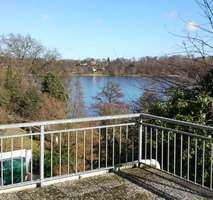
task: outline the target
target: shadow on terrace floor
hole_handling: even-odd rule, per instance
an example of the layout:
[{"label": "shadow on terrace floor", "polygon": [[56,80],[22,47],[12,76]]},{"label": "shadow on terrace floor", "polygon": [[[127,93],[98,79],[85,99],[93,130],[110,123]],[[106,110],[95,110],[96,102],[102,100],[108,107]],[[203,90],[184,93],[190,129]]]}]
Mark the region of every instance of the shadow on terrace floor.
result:
[{"label": "shadow on terrace floor", "polygon": [[155,169],[146,166],[142,166],[144,167],[138,168],[123,169],[121,170],[116,172],[117,175],[128,180],[129,181],[163,198],[168,199],[202,199],[213,199],[213,192],[186,181],[177,178],[173,176]]}]

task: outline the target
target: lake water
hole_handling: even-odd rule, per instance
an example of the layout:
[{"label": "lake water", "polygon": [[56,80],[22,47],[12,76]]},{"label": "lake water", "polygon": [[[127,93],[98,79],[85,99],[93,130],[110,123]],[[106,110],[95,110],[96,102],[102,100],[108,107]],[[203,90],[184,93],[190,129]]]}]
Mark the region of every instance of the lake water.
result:
[{"label": "lake water", "polygon": [[151,78],[135,77],[130,77],[124,76],[126,77],[106,76],[71,76],[69,80],[69,86],[71,89],[73,84],[78,78],[78,80],[81,85],[83,91],[84,99],[85,106],[87,111],[87,115],[94,115],[91,111],[91,105],[92,105],[94,101],[93,97],[97,96],[97,95],[106,84],[107,82],[112,81],[120,85],[121,88],[124,94],[124,100],[126,103],[130,103],[135,100],[143,94],[146,89],[155,88],[153,89],[158,88],[162,86],[158,83],[154,82]]}]

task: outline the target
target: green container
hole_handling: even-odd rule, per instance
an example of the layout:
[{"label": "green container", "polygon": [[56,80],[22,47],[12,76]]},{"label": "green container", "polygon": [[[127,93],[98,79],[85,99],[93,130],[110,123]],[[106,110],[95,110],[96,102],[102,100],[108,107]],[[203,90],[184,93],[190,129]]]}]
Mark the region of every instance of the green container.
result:
[{"label": "green container", "polygon": [[12,162],[13,164],[13,183],[20,183],[22,180],[22,172],[23,174],[23,181],[25,180],[26,172],[26,162],[25,158],[16,158],[12,160],[10,159],[3,160],[3,177],[4,185],[7,185],[12,184]]}]

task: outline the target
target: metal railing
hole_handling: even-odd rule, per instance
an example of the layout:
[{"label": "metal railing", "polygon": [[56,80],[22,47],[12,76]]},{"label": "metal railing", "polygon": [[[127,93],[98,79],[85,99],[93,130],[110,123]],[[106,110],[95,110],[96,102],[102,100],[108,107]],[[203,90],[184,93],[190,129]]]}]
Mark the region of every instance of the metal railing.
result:
[{"label": "metal railing", "polygon": [[142,123],[141,121],[142,127],[141,129],[142,133],[142,141],[140,149],[141,149],[142,158],[147,159],[153,159],[157,160],[160,164],[161,170],[165,172],[176,176],[187,181],[201,186],[212,190],[213,165],[213,127],[206,126],[182,121],[155,116],[147,114],[142,114]]},{"label": "metal railing", "polygon": [[16,124],[4,125],[0,125],[0,189],[2,190],[23,185],[38,184],[42,185],[44,182],[58,179],[73,176],[104,170],[112,169],[117,166],[128,163],[135,163],[138,159],[138,134],[135,130],[136,126],[136,120],[140,114],[132,114],[130,115],[125,115],[87,118],[77,119],[61,120]]},{"label": "metal railing", "polygon": [[202,186],[212,189],[213,152],[213,141],[212,137],[213,127],[204,126],[176,120],[145,114],[131,114],[127,115],[122,115],[62,120],[4,125],[0,125],[0,190],[26,185],[37,184],[41,185],[46,182],[63,178],[82,175],[87,173],[112,169],[123,165],[140,163],[145,164],[150,164],[153,168],[160,164],[161,170]]}]

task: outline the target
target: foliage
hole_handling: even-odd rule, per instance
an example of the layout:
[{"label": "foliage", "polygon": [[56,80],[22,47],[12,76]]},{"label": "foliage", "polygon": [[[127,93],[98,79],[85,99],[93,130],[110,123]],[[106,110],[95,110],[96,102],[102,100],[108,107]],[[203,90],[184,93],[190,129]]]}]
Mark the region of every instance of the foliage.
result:
[{"label": "foliage", "polygon": [[211,69],[195,87],[186,88],[180,89],[182,88],[177,88],[172,90],[170,96],[166,101],[158,100],[152,107],[149,111],[153,114],[170,118],[199,123],[209,125],[213,124],[212,118],[213,98],[212,88],[213,84],[213,72]]},{"label": "foliage", "polygon": [[210,71],[205,75],[201,81],[201,83],[200,83],[202,87],[201,88],[202,90],[206,92],[209,96],[213,97],[213,69],[210,69],[212,70],[208,70]]},{"label": "foliage", "polygon": [[68,100],[68,96],[62,83],[56,74],[49,72],[44,77],[42,83],[42,92],[47,93],[51,96],[61,101],[66,102]]},{"label": "foliage", "polygon": [[208,120],[209,105],[210,101],[210,97],[204,95],[200,93],[196,90],[184,89],[175,89],[169,99],[165,101],[159,101],[155,103],[150,111],[153,114],[170,118],[187,121],[196,122],[201,124],[205,124]]},{"label": "foliage", "polygon": [[1,77],[0,92],[0,104],[1,116],[0,121],[1,123],[14,122],[18,122],[32,120],[61,119],[67,117],[68,110],[67,109],[67,101],[61,101],[67,99],[64,88],[62,84],[59,79],[53,79],[52,83],[51,80],[47,79],[47,86],[53,90],[48,90],[53,94],[52,96],[48,93],[42,93],[40,85],[41,81],[40,80],[41,77],[38,75],[32,75],[27,72],[23,71],[17,69],[15,65],[2,68],[1,72],[3,72]]},{"label": "foliage", "polygon": [[40,94],[39,94],[37,89],[34,87],[29,87],[26,92],[19,98],[15,109],[15,112],[19,114],[21,117],[31,119],[35,118],[37,114],[37,112],[40,106],[41,102]]},{"label": "foliage", "polygon": [[66,102],[63,102],[55,98],[48,95],[49,94],[44,93],[41,98],[42,103],[41,104],[40,108],[37,112],[37,120],[48,120],[59,119],[63,119],[67,118],[68,114],[68,107]]},{"label": "foliage", "polygon": [[21,88],[21,79],[18,73],[10,67],[7,68],[5,84],[4,85],[5,89],[7,89],[9,91],[11,99],[12,102],[16,102],[17,98],[18,98],[22,95]]},{"label": "foliage", "polygon": [[10,104],[11,98],[10,91],[4,88],[5,87],[0,87],[0,106],[3,106],[7,108],[11,105]]},{"label": "foliage", "polygon": [[9,113],[3,108],[0,106],[0,123],[6,124],[10,119]]},{"label": "foliage", "polygon": [[142,112],[145,113],[149,113],[149,111],[155,104],[159,99],[158,94],[155,92],[149,91],[145,91],[142,96],[141,96],[135,101],[133,101],[132,106],[132,108],[133,112],[138,113]]},{"label": "foliage", "polygon": [[[212,71],[210,71],[197,85],[196,87],[184,88],[176,88],[170,91],[170,95],[167,99],[155,101],[149,109],[149,112],[152,114],[169,118],[198,123],[199,124],[209,125],[213,125],[212,116],[212,110],[213,106],[212,102],[212,89],[211,85],[212,79]],[[167,130],[161,129],[164,131],[159,134],[158,146],[162,146],[162,142],[166,147],[169,147],[170,157],[168,158],[168,151],[165,150],[163,157],[169,159],[170,163],[169,164],[167,159],[162,160],[162,154],[160,147],[158,150],[157,155],[161,155],[158,157],[158,161],[168,170],[168,166],[172,170],[174,170],[173,162],[174,160],[174,156],[172,152],[174,152],[174,147],[172,144],[176,143],[176,169],[177,175],[180,175],[180,162],[182,162],[182,169],[183,177],[187,178],[186,177],[187,173],[187,161],[189,158],[191,163],[195,161],[195,157],[199,158],[203,157],[203,148],[205,148],[206,155],[205,156],[205,172],[204,176],[205,184],[209,186],[210,174],[211,159],[210,158],[211,146],[212,140],[205,140],[205,144],[203,139],[194,137],[190,137],[186,134],[183,134],[182,147],[181,146],[181,138],[179,133],[174,136],[175,132]],[[199,135],[206,137],[209,137],[210,133],[206,130],[194,129],[192,127],[182,126],[172,124],[157,120],[150,122],[170,129],[182,131]],[[202,159],[197,159],[197,182],[201,183],[203,177],[201,176],[202,172],[203,163]],[[189,175],[190,180],[194,180],[195,175],[194,172],[194,165],[190,164],[189,167],[190,174]],[[190,151],[188,154],[188,147],[190,141]],[[182,157],[181,159],[180,154],[182,148]],[[147,131],[149,132],[152,130],[148,129]],[[162,133],[165,133],[163,138]],[[150,152],[146,153],[149,155]],[[197,146],[197,149],[194,148]],[[190,158],[187,156],[190,155]]]}]

